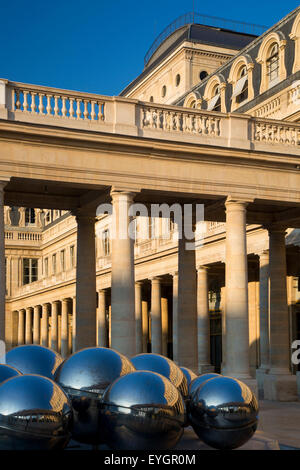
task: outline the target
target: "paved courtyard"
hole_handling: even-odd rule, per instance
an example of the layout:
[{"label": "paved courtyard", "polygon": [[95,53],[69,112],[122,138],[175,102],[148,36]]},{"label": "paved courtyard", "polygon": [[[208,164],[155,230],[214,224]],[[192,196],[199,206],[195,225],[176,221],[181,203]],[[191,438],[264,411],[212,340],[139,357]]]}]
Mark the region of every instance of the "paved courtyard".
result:
[{"label": "paved courtyard", "polygon": [[[258,429],[253,438],[240,448],[242,450],[281,450],[300,449],[300,402],[296,402],[286,403],[282,402],[260,401],[259,424]],[[177,450],[210,450],[212,449],[200,441],[194,432],[191,427],[185,429],[184,435],[176,447]],[[68,447],[69,450],[84,450],[91,449],[91,446],[79,444],[73,441],[71,441]],[[108,450],[107,446],[100,446],[98,450]]]}]

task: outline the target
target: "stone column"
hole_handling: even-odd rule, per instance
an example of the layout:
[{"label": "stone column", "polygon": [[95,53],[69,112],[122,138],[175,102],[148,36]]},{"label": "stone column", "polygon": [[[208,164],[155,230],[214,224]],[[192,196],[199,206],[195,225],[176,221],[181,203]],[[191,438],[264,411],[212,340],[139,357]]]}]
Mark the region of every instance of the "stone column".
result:
[{"label": "stone column", "polygon": [[51,325],[51,347],[54,351],[58,351],[58,315],[59,303],[58,301],[54,301],[51,305],[51,316],[52,320]]},{"label": "stone column", "polygon": [[76,308],[75,329],[76,333],[75,340],[75,351],[87,347],[91,347],[96,345],[96,279],[95,244],[95,217],[81,213],[77,213],[76,217],[77,223],[77,254],[76,277]]},{"label": "stone column", "polygon": [[32,344],[32,308],[30,307],[28,308],[26,308],[26,317],[25,336],[25,343],[28,344]]},{"label": "stone column", "polygon": [[142,301],[142,336],[143,334],[142,343],[142,352],[145,353],[147,352],[148,342],[149,329],[148,314],[148,302],[146,301]]},{"label": "stone column", "polygon": [[237,378],[246,379],[250,379],[249,344],[248,294],[248,277],[247,258],[246,235],[246,202],[227,199],[226,205],[226,264],[225,271],[226,293],[226,338],[225,342],[226,346],[226,374]]},{"label": "stone column", "polygon": [[4,215],[4,188],[7,183],[3,182],[0,182],[0,340],[5,341],[5,307],[6,285],[6,275],[5,252],[5,238]]},{"label": "stone column", "polygon": [[19,310],[18,325],[18,345],[22,345],[25,344],[25,311],[26,310],[23,309]]},{"label": "stone column", "polygon": [[198,370],[199,374],[202,374],[213,371],[214,369],[210,362],[210,321],[209,316],[208,293],[208,268],[201,266],[197,268],[197,318],[198,340]]},{"label": "stone column", "polygon": [[98,294],[99,302],[99,306],[97,310],[97,322],[98,342],[98,346],[102,347],[106,347],[106,308],[105,289],[101,289]]},{"label": "stone column", "polygon": [[172,297],[173,297],[172,309],[173,331],[173,359],[176,364],[179,365],[178,350],[178,272],[173,272],[175,273],[171,273],[171,274],[173,278],[173,293]]},{"label": "stone column", "polygon": [[136,330],[136,354],[138,354],[142,353],[143,348],[142,327],[142,282],[136,282],[135,285],[135,308]]},{"label": "stone column", "polygon": [[40,343],[40,307],[41,306],[37,305],[34,307],[33,316],[33,343],[37,345],[41,344]]},{"label": "stone column", "polygon": [[64,359],[68,356],[68,305],[69,303],[67,298],[62,300],[61,305],[61,354]]},{"label": "stone column", "polygon": [[187,244],[191,245],[194,240],[187,240],[183,233],[178,242],[178,316],[177,321],[178,355],[177,359],[180,366],[184,366],[196,372],[198,368],[197,335],[197,275],[195,262],[196,254],[195,249],[187,249]]},{"label": "stone column", "polygon": [[269,254],[268,249],[259,254],[259,326],[260,330],[259,336],[260,358],[260,366],[256,371],[256,375],[258,387],[258,394],[260,399],[264,398],[263,386],[265,373],[269,370]]},{"label": "stone column", "polygon": [[268,373],[264,378],[264,398],[268,400],[290,401],[297,399],[296,377],[291,375],[290,370],[290,362],[291,352],[289,336],[289,323],[288,314],[286,277],[287,271],[286,265],[285,228],[272,226],[268,227],[269,235],[269,264],[270,286],[270,343],[269,360],[270,368]]},{"label": "stone column", "polygon": [[162,354],[162,330],[161,307],[161,278],[155,277],[151,279],[151,352],[153,353]]},{"label": "stone column", "polygon": [[162,330],[162,355],[167,356],[168,352],[168,299],[163,297],[161,299],[161,310]]},{"label": "stone column", "polygon": [[41,345],[44,346],[48,347],[48,342],[49,330],[48,332],[49,326],[49,310],[48,305],[47,303],[42,305],[42,313],[41,332]]},{"label": "stone column", "polygon": [[260,369],[265,370],[269,369],[269,303],[269,252],[264,250],[259,256],[260,269],[259,290],[260,321]]},{"label": "stone column", "polygon": [[133,202],[133,193],[113,191],[111,192],[113,207],[112,266],[111,308],[112,313],[111,322],[111,347],[129,357],[135,355],[136,345],[135,314],[135,292],[134,269],[134,242],[133,238],[129,236],[128,230],[130,221],[129,210],[130,206]]}]

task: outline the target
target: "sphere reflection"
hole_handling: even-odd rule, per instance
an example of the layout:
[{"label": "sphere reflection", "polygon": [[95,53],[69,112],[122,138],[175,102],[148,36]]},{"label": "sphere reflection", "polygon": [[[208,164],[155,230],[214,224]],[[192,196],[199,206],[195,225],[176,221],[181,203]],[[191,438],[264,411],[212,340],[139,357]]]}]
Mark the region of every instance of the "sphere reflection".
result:
[{"label": "sphere reflection", "polygon": [[5,450],[31,450],[38,449],[45,450],[60,449],[66,446],[70,438],[70,425],[72,414],[70,404],[66,395],[60,387],[50,379],[36,375],[20,375],[9,379],[0,385],[0,449]]},{"label": "sphere reflection", "polygon": [[205,373],[207,374],[203,374],[197,377],[192,380],[189,386],[189,395],[191,396],[198,388],[201,385],[206,381],[213,378],[218,377],[220,377],[220,374],[214,373]]},{"label": "sphere reflection", "polygon": [[54,351],[46,347],[38,345],[23,345],[12,349],[6,355],[5,363],[14,367],[23,374],[36,374],[53,379],[57,369],[63,360],[60,355]]},{"label": "sphere reflection", "polygon": [[22,374],[15,368],[6,364],[0,364],[0,384],[8,379]]},{"label": "sphere reflection", "polygon": [[223,449],[233,449],[241,446],[251,438],[256,430],[258,417],[258,404],[255,396],[247,385],[234,378],[220,376],[206,381],[192,394],[189,409],[189,420],[196,434],[206,443],[214,448]]},{"label": "sphere reflection", "polygon": [[145,370],[159,373],[168,379],[181,393],[184,398],[188,395],[187,379],[181,369],[171,360],[161,355],[152,353],[146,353],[134,356],[131,360],[133,364],[137,370]]},{"label": "sphere reflection", "polygon": [[135,370],[130,360],[116,351],[111,349],[99,347],[82,349],[69,357],[61,366],[58,370],[56,376],[56,380],[63,388],[68,395],[71,401],[73,409],[73,420],[72,437],[76,440],[84,443],[97,444],[102,441],[102,437],[100,419],[101,397],[108,386],[119,377]]},{"label": "sphere reflection", "polygon": [[175,386],[162,375],[148,371],[136,371],[117,379],[106,391],[103,397],[103,429],[105,429],[105,441],[112,449],[129,450],[144,450],[155,449],[166,450],[174,447],[182,436],[184,423],[184,403],[181,395]]}]

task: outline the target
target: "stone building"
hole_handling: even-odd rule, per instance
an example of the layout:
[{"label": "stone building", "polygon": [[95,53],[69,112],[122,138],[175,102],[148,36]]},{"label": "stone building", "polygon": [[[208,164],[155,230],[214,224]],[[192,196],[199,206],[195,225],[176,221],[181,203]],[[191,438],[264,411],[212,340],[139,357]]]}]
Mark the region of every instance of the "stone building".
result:
[{"label": "stone building", "polygon": [[[297,365],[292,363],[292,343],[300,337],[300,67],[300,6],[267,31],[254,26],[223,21],[222,25],[213,24],[214,18],[185,15],[166,28],[146,54],[144,71],[116,97],[78,93],[0,80],[0,162],[1,198],[5,239],[5,264],[3,251],[0,278],[6,277],[6,292],[2,291],[1,335],[9,348],[26,343],[44,344],[58,351],[65,357],[78,348],[94,345],[111,346],[129,355],[149,351],[161,353],[200,373],[212,370],[241,378],[253,386],[256,378],[260,396],[270,399],[291,400],[297,397],[296,379]],[[111,201],[117,214],[135,202],[146,207],[152,204],[204,204],[204,221],[195,251],[185,249],[185,237],[178,240],[178,227],[171,214],[146,217],[138,213],[133,221],[134,241],[111,236],[112,217],[96,209]],[[126,226],[132,219],[127,215],[124,220]]]}]

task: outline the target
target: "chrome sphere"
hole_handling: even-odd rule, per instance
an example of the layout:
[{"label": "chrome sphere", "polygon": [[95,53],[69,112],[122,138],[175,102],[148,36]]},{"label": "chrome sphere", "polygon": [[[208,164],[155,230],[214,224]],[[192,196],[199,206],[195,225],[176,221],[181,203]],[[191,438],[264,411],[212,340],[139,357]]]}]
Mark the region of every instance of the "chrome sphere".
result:
[{"label": "chrome sphere", "polygon": [[236,379],[229,377],[224,377],[220,376],[205,382],[194,392],[191,398],[189,409],[189,420],[195,432],[204,442],[212,447],[220,449],[233,449],[241,446],[251,438],[256,430],[258,418],[258,404],[255,396],[248,386]]},{"label": "chrome sphere", "polygon": [[189,389],[190,384],[192,381],[193,380],[197,378],[197,376],[191,369],[184,367],[180,367],[181,370],[184,374],[187,380],[187,385]]},{"label": "chrome sphere", "polygon": [[9,379],[0,385],[0,450],[48,450],[65,448],[71,436],[69,428],[72,417],[72,412],[70,404],[66,395],[63,391],[55,382],[48,378],[37,375],[19,375]]},{"label": "chrome sphere", "polygon": [[220,374],[214,373],[205,373],[207,374],[203,374],[197,377],[192,380],[189,386],[189,396],[191,396],[198,388],[201,385],[206,381],[213,378],[220,377]]},{"label": "chrome sphere", "polygon": [[15,368],[6,364],[0,364],[0,384],[7,380],[8,379],[22,374]]},{"label": "chrome sphere", "polygon": [[14,367],[23,374],[36,374],[53,379],[57,369],[63,360],[59,354],[52,350],[46,347],[38,345],[23,345],[12,349],[6,353],[5,362],[9,365]]},{"label": "chrome sphere", "polygon": [[72,437],[79,442],[94,444],[102,443],[102,437],[100,420],[101,397],[108,386],[116,379],[135,370],[130,360],[116,351],[111,349],[100,347],[93,347],[80,350],[68,358],[61,366],[58,370],[55,379],[68,395],[71,401],[73,409],[73,420]]},{"label": "chrome sphere", "polygon": [[188,393],[187,379],[181,369],[171,360],[161,355],[152,353],[145,353],[134,356],[131,360],[133,364],[137,370],[145,370],[159,373],[171,381],[171,382],[181,393],[184,398],[187,397]]},{"label": "chrome sphere", "polygon": [[102,420],[105,433],[105,441],[111,449],[128,450],[147,450],[154,449],[166,450],[174,447],[182,436],[184,423],[184,404],[181,394],[173,384],[163,376],[154,372],[146,371],[136,371],[117,379],[106,391],[103,397],[103,411]]}]

